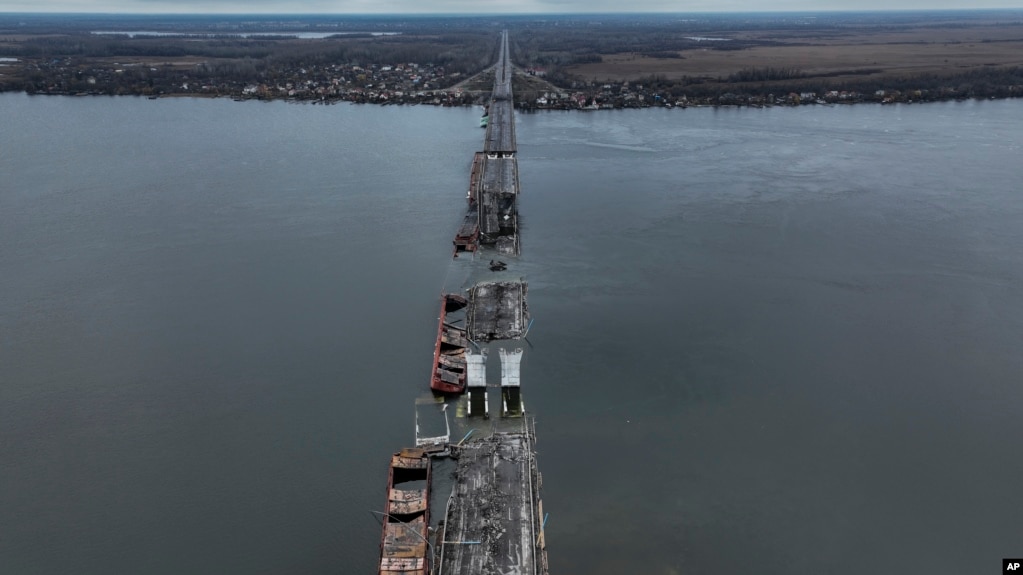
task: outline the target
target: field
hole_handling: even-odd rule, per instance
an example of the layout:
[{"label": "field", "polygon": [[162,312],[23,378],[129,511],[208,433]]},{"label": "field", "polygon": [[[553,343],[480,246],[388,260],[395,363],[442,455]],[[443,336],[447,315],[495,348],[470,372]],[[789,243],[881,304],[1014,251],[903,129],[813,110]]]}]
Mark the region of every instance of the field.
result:
[{"label": "field", "polygon": [[[699,41],[693,48],[671,51],[677,58],[660,52],[656,58],[636,51],[602,54],[599,62],[571,65],[564,68],[567,74],[593,81],[633,81],[655,76],[668,80],[691,78],[712,82],[755,69],[787,70],[807,78],[827,78],[831,81],[875,79],[882,82],[888,78],[927,75],[947,76],[971,70],[1023,66],[1023,24],[953,24],[937,27],[921,23],[918,28],[893,31],[877,28],[830,31],[809,31],[794,33],[790,30],[746,32],[706,32],[700,37],[716,39]],[[731,42],[741,42],[748,46],[741,49],[728,49]]]}]

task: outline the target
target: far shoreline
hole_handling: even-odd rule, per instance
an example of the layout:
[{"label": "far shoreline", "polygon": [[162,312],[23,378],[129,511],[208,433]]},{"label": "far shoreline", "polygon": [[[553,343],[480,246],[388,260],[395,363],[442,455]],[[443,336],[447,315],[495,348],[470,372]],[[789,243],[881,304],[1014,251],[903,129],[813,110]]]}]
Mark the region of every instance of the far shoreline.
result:
[{"label": "far shoreline", "polygon": [[[761,109],[770,108],[829,107],[859,105],[885,105],[900,104],[911,105],[950,102],[1014,100],[1023,97],[1023,90],[1011,95],[997,96],[958,96],[951,94],[922,97],[895,91],[879,91],[875,94],[867,95],[859,94],[832,99],[816,98],[800,98],[798,94],[791,94],[768,101],[745,101],[715,102],[713,98],[686,99],[674,102],[659,100],[649,101],[633,101],[625,105],[574,105],[577,100],[569,99],[564,102],[553,100],[545,106],[516,100],[515,109],[525,113],[546,111],[585,112],[659,108],[669,109],[708,108],[746,108]],[[477,101],[466,101],[462,98],[433,98],[421,100],[400,100],[364,98],[344,98],[246,97],[227,94],[203,93],[139,94],[112,94],[97,92],[66,93],[62,92],[34,92],[9,90],[1,93],[22,94],[32,97],[60,96],[74,98],[93,98],[106,97],[113,98],[178,99],[229,99],[236,102],[283,102],[293,104],[320,105],[334,105],[342,103],[379,106],[432,106],[437,107],[482,108],[483,104]]]}]

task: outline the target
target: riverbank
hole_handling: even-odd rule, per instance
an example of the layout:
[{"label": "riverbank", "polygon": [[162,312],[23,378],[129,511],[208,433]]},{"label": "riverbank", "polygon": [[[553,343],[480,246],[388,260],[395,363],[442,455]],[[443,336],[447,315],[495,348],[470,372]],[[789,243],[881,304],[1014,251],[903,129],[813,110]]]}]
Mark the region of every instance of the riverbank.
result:
[{"label": "riverbank", "polygon": [[[730,93],[718,96],[673,97],[666,93],[626,90],[607,88],[598,92],[566,91],[551,91],[516,97],[515,108],[524,111],[556,110],[567,111],[588,111],[657,108],[724,107],[745,107],[754,108],[865,104],[911,104],[956,101],[1013,99],[1023,97],[1023,86],[1010,86],[996,95],[979,94],[972,90],[965,91],[950,87],[937,90],[878,90],[868,93],[852,91],[803,92],[799,93],[738,95]],[[228,98],[238,101],[276,101],[328,105],[344,102],[385,106],[423,105],[449,107],[465,107],[482,105],[488,95],[461,91],[433,91],[409,94],[399,94],[376,91],[353,91],[327,95],[305,93],[295,94],[276,94],[270,91],[259,93],[222,93],[216,90],[159,94],[92,91],[73,92],[57,90],[23,92],[31,95],[47,95],[81,97],[92,96],[134,96],[152,99],[169,98]]]}]

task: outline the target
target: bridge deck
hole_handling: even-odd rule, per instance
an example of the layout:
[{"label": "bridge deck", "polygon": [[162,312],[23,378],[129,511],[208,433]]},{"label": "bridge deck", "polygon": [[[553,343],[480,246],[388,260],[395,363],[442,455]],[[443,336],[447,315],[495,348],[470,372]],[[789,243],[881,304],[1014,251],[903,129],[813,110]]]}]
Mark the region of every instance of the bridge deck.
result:
[{"label": "bridge deck", "polygon": [[508,194],[518,194],[518,172],[516,158],[487,158],[484,162],[482,187],[483,193]]},{"label": "bridge deck", "polygon": [[527,283],[520,281],[478,283],[471,288],[469,306],[467,312],[467,332],[470,339],[476,342],[487,342],[492,340],[517,339],[523,335],[527,327],[528,315],[525,301],[527,289]]},{"label": "bridge deck", "polygon": [[497,433],[488,438],[469,443],[460,448],[455,488],[448,506],[439,573],[443,575],[477,575],[483,573],[530,575],[538,573],[538,564],[543,565],[542,555],[539,516],[535,497],[537,477],[531,437],[527,432]]},{"label": "bridge deck", "polygon": [[516,149],[515,132],[512,101],[508,100],[496,100],[491,103],[489,109],[489,121],[486,133],[484,151],[488,153],[514,153]]}]

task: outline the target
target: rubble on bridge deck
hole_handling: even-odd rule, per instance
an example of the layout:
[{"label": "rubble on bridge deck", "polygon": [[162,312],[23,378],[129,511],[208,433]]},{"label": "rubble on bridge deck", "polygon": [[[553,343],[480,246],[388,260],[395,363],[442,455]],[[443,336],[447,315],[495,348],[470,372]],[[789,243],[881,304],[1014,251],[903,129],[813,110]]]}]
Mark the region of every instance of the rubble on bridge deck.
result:
[{"label": "rubble on bridge deck", "polygon": [[439,565],[439,575],[519,574],[538,575],[547,574],[547,560],[543,530],[542,503],[539,496],[541,480],[536,463],[533,435],[524,421],[522,431],[502,432],[464,444],[457,449],[458,460],[455,486],[447,505],[444,522]]},{"label": "rubble on bridge deck", "polygon": [[485,342],[501,339],[517,339],[522,337],[527,330],[528,312],[526,304],[527,283],[520,280],[516,281],[482,282],[475,285],[470,289],[469,304],[467,314],[467,333],[470,340],[477,342]]}]

